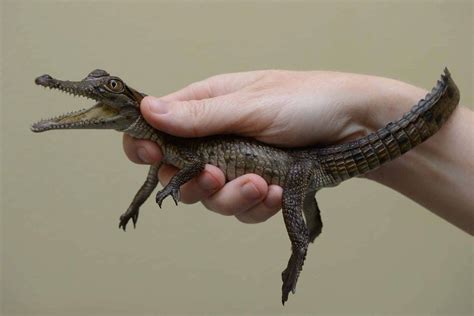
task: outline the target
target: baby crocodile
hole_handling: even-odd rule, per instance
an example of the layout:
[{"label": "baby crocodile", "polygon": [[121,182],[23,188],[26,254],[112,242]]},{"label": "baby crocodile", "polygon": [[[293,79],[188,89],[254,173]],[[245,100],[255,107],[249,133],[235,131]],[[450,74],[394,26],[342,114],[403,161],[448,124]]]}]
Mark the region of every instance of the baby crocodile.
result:
[{"label": "baby crocodile", "polygon": [[364,174],[398,157],[435,134],[449,117],[459,102],[460,94],[447,69],[430,93],[401,118],[366,136],[347,143],[325,147],[279,148],[248,138],[232,135],[222,135],[198,138],[180,138],[162,132],[149,125],[141,115],[139,105],[145,95],[129,87],[118,77],[112,76],[104,70],[96,69],[81,81],[61,81],[46,75],[36,78],[35,84],[92,99],[97,102],[93,107],[37,122],[30,127],[33,132],[42,132],[55,129],[112,129],[129,134],[134,138],[151,140],[159,145],[163,153],[162,162],[151,166],[146,179],[127,210],[120,218],[119,227],[124,230],[130,219],[136,224],[140,208],[158,184],[157,172],[162,163],[171,164],[180,169],[167,185],[156,196],[156,201],[160,207],[163,200],[170,194],[176,204],[179,200],[181,186],[201,173],[207,163],[222,169],[227,181],[248,173],[254,173],[263,177],[268,184],[276,184],[283,188],[282,210],[284,221],[291,243],[291,254],[287,267],[282,273],[282,303],[286,303],[290,291],[294,292],[307,252],[308,245],[321,233],[322,225],[319,208],[314,194],[322,188],[335,186],[347,179]]}]

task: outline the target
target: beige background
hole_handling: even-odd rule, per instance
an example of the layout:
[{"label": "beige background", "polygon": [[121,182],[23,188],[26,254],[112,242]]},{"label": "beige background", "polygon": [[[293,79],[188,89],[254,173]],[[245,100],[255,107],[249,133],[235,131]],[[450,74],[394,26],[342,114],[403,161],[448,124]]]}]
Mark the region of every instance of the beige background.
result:
[{"label": "beige background", "polygon": [[289,254],[289,244],[280,214],[261,225],[244,225],[231,218],[216,215],[197,205],[176,207],[168,199],[162,211],[150,200],[143,208],[138,228],[124,233],[117,228],[118,219],[144,178],[147,168],[131,164],[122,153],[120,135],[112,131],[63,131],[35,135],[29,131],[29,125],[42,117],[90,105],[90,101],[40,89],[33,84],[33,78],[44,73],[74,80],[83,78],[93,68],[103,68],[125,79],[130,85],[150,94],[161,95],[213,74],[266,68],[307,69],[328,69],[375,74],[401,79],[430,89],[445,65],[449,66],[462,91],[462,104],[473,105],[472,1],[412,1],[268,2],[140,2],[118,1],[2,1],[2,258],[2,315],[59,315],[262,314],[373,315],[392,314],[415,315],[423,314],[466,315],[472,313],[472,238],[396,192],[365,180],[352,180],[336,188],[324,190],[319,199],[325,222],[324,233],[312,247],[295,295],[283,309],[280,303],[280,275]]}]

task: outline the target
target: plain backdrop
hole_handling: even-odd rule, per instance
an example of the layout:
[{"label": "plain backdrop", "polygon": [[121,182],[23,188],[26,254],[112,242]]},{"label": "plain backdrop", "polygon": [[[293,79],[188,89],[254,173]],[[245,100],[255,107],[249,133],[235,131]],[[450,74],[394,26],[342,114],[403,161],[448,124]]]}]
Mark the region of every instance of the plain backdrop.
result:
[{"label": "plain backdrop", "polygon": [[291,249],[280,213],[259,226],[242,224],[235,219],[211,213],[199,205],[177,207],[168,199],[161,211],[151,198],[143,207],[137,230],[119,231],[118,219],[143,181],[148,168],[130,163],[122,152],[121,135],[113,131],[67,131],[32,134],[29,125],[42,118],[92,105],[91,101],[35,87],[32,80],[45,72],[62,79],[80,80],[96,67],[110,71],[138,90],[158,96],[218,73],[272,68],[302,70],[327,69],[387,76],[430,89],[447,65],[460,88],[464,105],[473,105],[473,7],[471,1],[274,1],[178,1],[174,2],[130,1],[12,1],[2,1],[2,117],[1,136],[2,162],[1,267],[2,315],[158,315],[162,314],[217,315],[311,315],[468,315],[472,313],[472,238],[397,192],[363,179],[355,179],[318,194],[325,224],[323,234],[311,248],[295,294],[283,308],[280,302],[281,274]]}]

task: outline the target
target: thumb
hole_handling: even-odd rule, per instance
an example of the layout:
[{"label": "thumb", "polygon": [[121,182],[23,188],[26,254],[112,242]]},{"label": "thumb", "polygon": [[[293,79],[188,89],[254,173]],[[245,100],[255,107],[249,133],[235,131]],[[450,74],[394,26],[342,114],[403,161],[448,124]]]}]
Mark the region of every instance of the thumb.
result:
[{"label": "thumb", "polygon": [[141,112],[147,122],[154,127],[166,133],[182,137],[200,137],[217,134],[221,134],[238,133],[242,131],[239,125],[247,115],[244,108],[249,107],[235,106],[239,103],[234,93],[201,100],[177,101],[167,102],[161,99],[150,96],[145,97],[141,103]]}]

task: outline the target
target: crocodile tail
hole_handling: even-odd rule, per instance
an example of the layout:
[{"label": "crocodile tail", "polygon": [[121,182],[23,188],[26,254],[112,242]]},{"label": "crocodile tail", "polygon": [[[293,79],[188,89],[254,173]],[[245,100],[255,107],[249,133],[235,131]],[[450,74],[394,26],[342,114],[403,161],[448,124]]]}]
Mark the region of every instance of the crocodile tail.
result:
[{"label": "crocodile tail", "polygon": [[398,157],[435,134],[449,117],[459,102],[460,93],[447,68],[445,68],[444,73],[431,92],[408,112],[403,115],[399,120],[391,122],[384,127],[366,136],[344,144],[330,146],[318,149],[317,153],[324,171],[337,183],[355,176],[361,175],[380,166],[381,165]]}]

